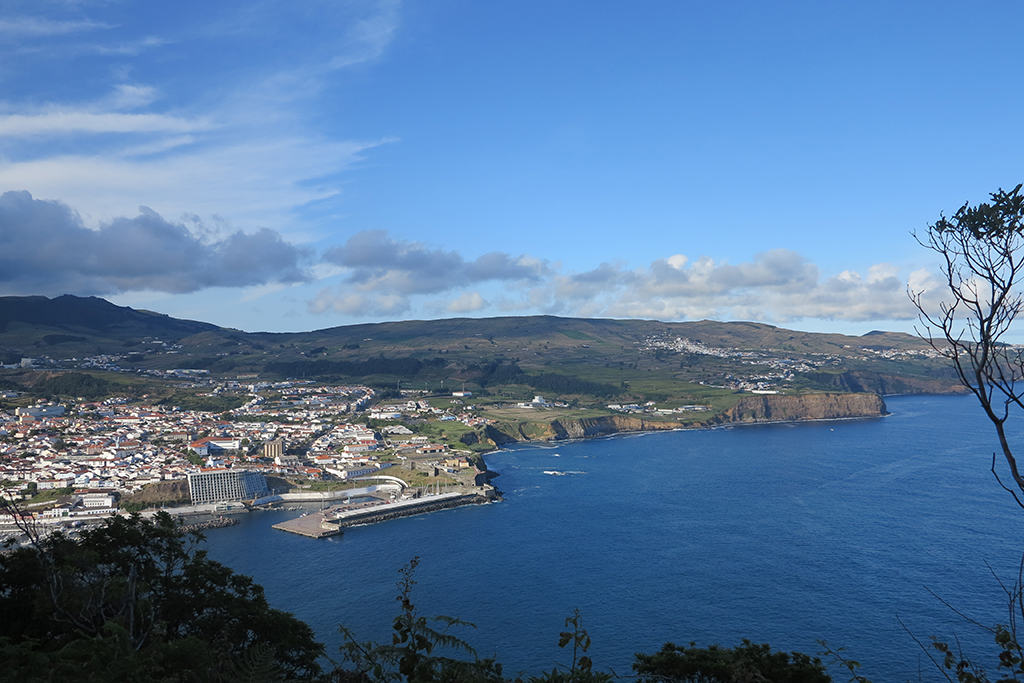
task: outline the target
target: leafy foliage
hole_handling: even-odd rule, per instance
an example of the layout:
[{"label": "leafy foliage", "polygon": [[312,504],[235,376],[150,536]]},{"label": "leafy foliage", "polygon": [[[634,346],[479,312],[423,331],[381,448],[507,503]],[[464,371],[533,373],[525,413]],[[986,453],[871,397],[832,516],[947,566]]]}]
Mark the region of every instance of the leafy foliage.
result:
[{"label": "leafy foliage", "polygon": [[178,406],[186,410],[213,412],[223,412],[238,408],[246,402],[247,398],[242,396],[199,396],[193,393],[179,391],[159,401],[158,405]]},{"label": "leafy foliage", "polygon": [[68,372],[51,377],[35,385],[32,390],[33,394],[43,396],[53,396],[58,395],[78,397],[89,399],[95,399],[108,396],[114,391],[115,385],[104,379],[95,377],[87,373],[75,372]]},{"label": "leafy foliage", "polygon": [[45,539],[33,535],[34,545],[0,555],[0,649],[9,665],[0,676],[0,680],[35,680],[37,671],[68,672],[72,680],[170,680],[236,680],[229,663],[243,663],[254,654],[272,652],[272,664],[289,678],[311,678],[321,673],[317,659],[323,650],[308,626],[285,612],[268,607],[262,588],[251,580],[210,559],[197,546],[201,536],[183,531],[166,513],[159,513],[152,522],[137,516],[112,518],[102,526],[82,532],[78,541],[57,533]]},{"label": "leafy foliage", "polygon": [[[398,581],[400,610],[393,622],[392,644],[388,645],[371,642],[360,643],[348,628],[339,627],[346,642],[340,647],[343,659],[355,668],[348,671],[350,677],[361,680],[388,683],[399,681],[410,683],[432,683],[441,681],[453,683],[504,683],[500,665],[492,659],[479,659],[467,642],[449,632],[450,628],[460,626],[476,627],[453,617],[437,616],[431,619],[419,616],[411,599],[412,589],[416,582],[413,577],[420,558],[415,557],[399,571],[402,578]],[[464,651],[473,659],[460,659],[438,653],[444,651]]]},{"label": "leafy foliage", "polygon": [[1024,198],[1019,185],[1009,192],[1000,190],[990,196],[993,201],[975,206],[964,204],[950,220],[942,216],[918,241],[941,256],[943,273],[946,279],[948,299],[935,311],[927,311],[922,292],[911,292],[911,298],[919,310],[926,337],[933,347],[949,359],[959,379],[976,397],[996,431],[1003,459],[1010,470],[1011,484],[1005,486],[996,471],[994,453],[992,470],[1000,484],[1024,507],[1024,479],[1004,426],[1014,409],[1024,409],[1024,351],[1003,341],[1017,317],[1024,309],[1024,296],[1018,291],[1024,274]]},{"label": "leafy foliage", "polygon": [[304,378],[325,377],[362,377],[374,375],[414,376],[423,370],[443,367],[447,362],[440,357],[425,361],[413,357],[387,358],[382,356],[360,361],[324,360],[310,361],[278,361],[267,363],[265,367],[266,372],[288,377]]},{"label": "leafy foliage", "polygon": [[[1024,508],[1024,477],[1005,424],[1024,407],[1024,350],[1003,341],[1024,309],[1024,295],[1020,290],[1024,274],[1024,185],[1017,185],[1013,190],[991,193],[991,202],[961,206],[951,219],[941,216],[918,241],[941,257],[941,269],[947,285],[946,300],[935,310],[927,310],[923,292],[909,292],[919,311],[925,339],[949,360],[960,382],[974,394],[996,433],[1003,462],[1009,471],[1009,482],[1004,482],[995,467],[1000,454],[993,452],[991,470],[998,483]],[[1016,627],[1024,617],[1024,558],[1017,578],[1010,586],[1003,585],[1008,605],[1008,623],[989,627],[969,620],[991,632],[999,652],[997,662],[1000,682],[1024,679],[1024,651]],[[933,636],[930,646],[917,642],[946,679],[963,683],[981,683],[989,680],[987,672],[958,647]]]},{"label": "leafy foliage", "polygon": [[610,673],[593,671],[593,661],[585,654],[591,645],[591,640],[588,633],[582,626],[582,615],[577,607],[571,616],[565,619],[565,626],[572,629],[564,631],[559,634],[559,647],[564,648],[571,643],[573,656],[570,667],[555,668],[539,676],[529,677],[529,683],[607,683],[614,678]]},{"label": "leafy foliage", "polygon": [[772,652],[768,644],[757,645],[744,638],[742,645],[732,648],[724,648],[714,645],[707,648],[697,648],[693,642],[688,647],[667,643],[654,655],[637,654],[633,667],[641,683],[730,683],[734,681],[770,681],[774,683],[829,683],[831,679],[819,658],[800,653]]},{"label": "leafy foliage", "polygon": [[478,381],[482,386],[495,386],[501,384],[525,384],[537,390],[562,395],[579,394],[605,398],[622,394],[622,389],[612,385],[569,375],[554,373],[546,373],[531,375],[522,371],[518,364],[492,363],[481,369],[481,375]]},{"label": "leafy foliage", "polygon": [[87,341],[85,337],[76,335],[56,334],[49,334],[42,337],[43,342],[49,345],[54,345],[64,343],[78,343]]}]

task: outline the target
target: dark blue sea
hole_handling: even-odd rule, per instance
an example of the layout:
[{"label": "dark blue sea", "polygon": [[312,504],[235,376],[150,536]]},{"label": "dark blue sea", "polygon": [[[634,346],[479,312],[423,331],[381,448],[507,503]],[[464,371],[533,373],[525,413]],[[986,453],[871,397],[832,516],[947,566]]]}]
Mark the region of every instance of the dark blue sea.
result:
[{"label": "dark blue sea", "polygon": [[[209,555],[263,584],[270,602],[310,623],[333,654],[340,641],[336,625],[344,624],[365,639],[389,640],[399,568],[415,555],[421,558],[413,600],[422,614],[457,616],[478,626],[461,632],[482,656],[496,656],[508,674],[540,672],[569,659],[556,645],[566,617],[578,606],[593,642],[594,666],[628,675],[634,652],[655,652],[664,642],[735,645],[745,638],[781,649],[817,654],[821,638],[862,663],[862,673],[878,683],[937,678],[914,639],[958,637],[966,649],[994,669],[992,637],[953,613],[941,600],[982,623],[1007,622],[1006,600],[994,575],[1009,583],[1017,577],[1024,545],[1024,514],[989,472],[996,434],[971,397],[896,397],[887,400],[891,416],[876,419],[746,427],[625,436],[541,447],[523,446],[487,456],[505,502],[457,509],[353,529],[332,540],[313,540],[271,529],[271,525],[297,512],[264,512],[243,516],[241,525],[208,533]],[[564,476],[543,474],[546,469],[574,473]]]}]

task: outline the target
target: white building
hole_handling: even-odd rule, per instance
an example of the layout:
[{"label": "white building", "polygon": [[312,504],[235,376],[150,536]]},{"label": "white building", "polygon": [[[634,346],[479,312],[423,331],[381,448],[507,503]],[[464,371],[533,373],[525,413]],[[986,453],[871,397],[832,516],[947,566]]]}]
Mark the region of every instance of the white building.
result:
[{"label": "white building", "polygon": [[260,473],[247,470],[223,468],[188,474],[189,490],[193,504],[200,504],[227,501],[235,501],[256,498],[269,493],[265,476]]},{"label": "white building", "polygon": [[22,407],[16,408],[15,413],[17,416],[46,417],[56,417],[64,415],[65,411],[64,406],[58,405],[48,405],[46,406]]}]

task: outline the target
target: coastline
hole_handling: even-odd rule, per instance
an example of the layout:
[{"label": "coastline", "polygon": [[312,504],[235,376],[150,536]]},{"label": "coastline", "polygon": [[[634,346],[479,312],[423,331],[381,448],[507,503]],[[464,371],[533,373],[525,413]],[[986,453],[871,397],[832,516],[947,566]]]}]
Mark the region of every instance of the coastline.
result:
[{"label": "coastline", "polygon": [[[494,446],[478,453],[484,469],[477,471],[485,475],[489,488],[493,488],[492,502],[502,500],[500,491],[490,483],[501,474],[489,469],[483,456],[503,451],[505,446],[568,443],[624,435],[639,435],[668,431],[687,431],[745,426],[791,424],[871,419],[888,416],[883,396],[876,394],[834,394],[778,395],[744,397],[735,407],[704,421],[689,423],[670,421],[651,420],[627,415],[614,415],[576,420],[555,419],[550,422],[551,432],[547,438],[520,439],[489,424],[483,431],[486,436],[498,432],[500,443],[488,438]],[[811,403],[822,407],[822,397],[826,397],[833,410],[778,411],[778,404],[793,403],[804,409]],[[211,512],[199,511],[184,505],[180,512],[175,508],[165,508],[167,512],[178,517],[208,516]],[[309,494],[310,502],[334,499],[333,495]],[[775,417],[780,412],[786,417]]]},{"label": "coastline", "polygon": [[743,396],[735,406],[706,420],[689,423],[666,420],[653,420],[631,415],[611,415],[589,418],[551,420],[540,437],[527,438],[521,423],[514,430],[510,424],[503,429],[495,425],[487,425],[477,438],[493,443],[494,447],[480,454],[485,455],[512,444],[535,443],[564,443],[619,434],[710,429],[744,425],[784,424],[884,417],[888,414],[883,396],[872,393],[837,393],[826,394]]},{"label": "coastline", "polygon": [[[742,401],[733,408],[704,421],[689,423],[643,419],[639,417],[614,415],[580,420],[553,420],[549,425],[557,424],[561,429],[552,427],[549,438],[521,439],[502,432],[502,442],[487,450],[478,452],[483,468],[476,470],[485,476],[487,484],[474,496],[466,496],[458,502],[446,501],[439,507],[426,498],[407,510],[382,510],[336,526],[332,524],[330,533],[302,534],[316,538],[342,533],[345,527],[379,522],[398,517],[422,514],[449,507],[502,501],[501,491],[491,483],[501,474],[488,468],[483,456],[499,452],[512,445],[555,447],[560,444],[629,435],[638,436],[667,431],[686,431],[722,429],[737,426],[754,426],[862,420],[889,416],[883,397],[876,394],[812,394],[788,397],[788,402],[807,408],[807,397],[813,397],[820,407],[822,397],[830,397],[832,407],[844,409],[821,412],[807,411],[797,414],[783,410],[784,417],[776,417],[771,405],[780,403],[778,396],[753,396],[753,402],[768,410],[753,410]],[[187,523],[186,519],[213,517],[216,513],[211,509],[195,509],[204,505],[163,509],[182,521],[183,525],[216,528],[221,525],[210,520]],[[296,494],[286,496],[297,500],[284,500],[278,496],[271,497],[276,502],[312,503],[334,501],[352,493],[340,491]],[[255,512],[262,509],[273,509],[271,505],[247,506],[245,512]],[[369,496],[376,485],[360,490]],[[142,512],[146,515],[155,514],[155,510]],[[862,409],[850,411],[851,405]],[[321,517],[320,512],[309,516]]]},{"label": "coastline", "polygon": [[[497,447],[479,454],[484,455],[503,452],[507,450],[504,446],[519,446],[544,447],[550,449],[557,448],[556,444],[570,444],[605,439],[632,437],[668,432],[710,431],[763,426],[791,425],[811,423],[848,422],[876,419],[883,419],[891,416],[891,412],[880,415],[872,415],[845,417],[806,419],[750,421],[709,425],[683,426],[667,429],[624,431],[573,438],[554,440],[527,440],[510,442],[501,447]],[[487,474],[497,477],[502,475],[498,472],[487,470]]]}]

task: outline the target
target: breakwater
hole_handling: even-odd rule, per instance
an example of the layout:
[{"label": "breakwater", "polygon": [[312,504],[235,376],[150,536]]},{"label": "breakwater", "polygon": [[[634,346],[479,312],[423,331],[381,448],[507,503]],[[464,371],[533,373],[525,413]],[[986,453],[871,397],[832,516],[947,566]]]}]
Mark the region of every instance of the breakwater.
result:
[{"label": "breakwater", "polygon": [[180,527],[186,531],[195,531],[200,532],[208,530],[233,526],[239,524],[238,518],[219,517],[217,518],[190,524],[184,524]]},{"label": "breakwater", "polygon": [[369,508],[341,511],[333,515],[328,515],[329,520],[334,522],[340,528],[373,523],[468,505],[489,503],[496,499],[493,494],[493,488],[488,487],[489,491],[482,493],[450,493],[410,500]]},{"label": "breakwater", "polygon": [[273,525],[273,528],[314,538],[323,538],[339,534],[346,528],[359,525],[363,525],[469,505],[485,504],[499,499],[494,487],[486,486],[477,491],[469,492],[455,492],[394,502],[364,503],[343,506],[322,512],[306,515]]}]

